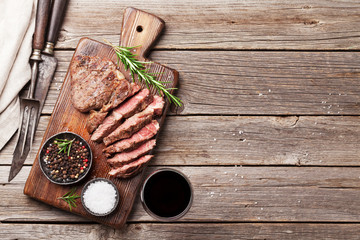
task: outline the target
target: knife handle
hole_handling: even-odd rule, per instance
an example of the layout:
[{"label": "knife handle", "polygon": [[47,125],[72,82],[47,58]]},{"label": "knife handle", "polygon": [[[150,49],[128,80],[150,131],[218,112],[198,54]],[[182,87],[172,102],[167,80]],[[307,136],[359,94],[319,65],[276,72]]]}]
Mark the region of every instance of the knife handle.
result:
[{"label": "knife handle", "polygon": [[68,1],[69,0],[53,0],[53,4],[52,11],[50,19],[49,27],[47,35],[47,42],[45,48],[43,52],[50,55],[53,55],[53,51],[55,43],[57,39],[61,25],[62,22],[64,17],[66,8]]},{"label": "knife handle", "polygon": [[135,49],[135,54],[143,58],[146,56],[160,35],[166,23],[160,18],[154,15],[140,10],[135,8],[126,8],[123,16],[122,33],[121,31],[120,45],[122,46],[131,47],[140,46]]},{"label": "knife handle", "polygon": [[31,60],[40,61],[42,60],[40,55],[40,51],[43,49],[44,45],[45,32],[46,30],[48,19],[51,1],[49,0],[38,0],[36,19],[35,30],[33,38],[33,53],[31,57],[30,58]]}]

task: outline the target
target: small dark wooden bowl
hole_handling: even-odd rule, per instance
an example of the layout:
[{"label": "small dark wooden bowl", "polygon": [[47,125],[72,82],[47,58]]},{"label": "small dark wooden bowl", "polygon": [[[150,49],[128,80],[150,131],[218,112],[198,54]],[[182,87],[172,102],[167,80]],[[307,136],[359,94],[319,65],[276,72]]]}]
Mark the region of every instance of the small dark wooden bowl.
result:
[{"label": "small dark wooden bowl", "polygon": [[[95,178],[86,183],[82,190],[81,195],[81,199],[82,205],[87,212],[95,216],[106,216],[113,212],[117,207],[120,199],[119,192],[116,186],[113,182],[108,179],[102,178]],[[90,184],[98,181],[104,181],[112,185],[114,188],[116,192],[116,200],[113,208],[108,212],[104,214],[100,214],[92,212],[89,208],[85,205],[83,197],[85,192]]]},{"label": "small dark wooden bowl", "polygon": [[[61,185],[68,185],[77,183],[84,179],[90,170],[92,165],[93,157],[91,149],[88,143],[79,135],[72,132],[61,132],[54,135],[47,139],[41,148],[39,156],[39,162],[40,168],[43,173],[46,177],[47,179],[53,183]],[[82,142],[88,150],[90,155],[88,159],[88,166],[85,170],[83,174],[77,179],[73,181],[62,182],[56,181],[55,180],[50,178],[50,177],[45,170],[47,168],[46,164],[43,160],[43,158],[45,154],[46,149],[50,143],[51,143],[57,138],[63,139],[66,138],[71,139],[75,138],[77,140]]]}]

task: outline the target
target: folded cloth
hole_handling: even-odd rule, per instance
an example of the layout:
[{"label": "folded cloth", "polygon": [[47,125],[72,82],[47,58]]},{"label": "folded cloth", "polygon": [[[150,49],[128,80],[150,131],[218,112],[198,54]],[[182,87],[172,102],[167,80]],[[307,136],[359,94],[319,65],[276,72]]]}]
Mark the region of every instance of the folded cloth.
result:
[{"label": "folded cloth", "polygon": [[14,134],[18,128],[20,119],[20,115],[19,92],[31,78],[31,71],[29,63],[29,59],[32,49],[32,36],[34,32],[37,0],[0,0],[0,51],[1,55],[0,62],[0,151]]}]

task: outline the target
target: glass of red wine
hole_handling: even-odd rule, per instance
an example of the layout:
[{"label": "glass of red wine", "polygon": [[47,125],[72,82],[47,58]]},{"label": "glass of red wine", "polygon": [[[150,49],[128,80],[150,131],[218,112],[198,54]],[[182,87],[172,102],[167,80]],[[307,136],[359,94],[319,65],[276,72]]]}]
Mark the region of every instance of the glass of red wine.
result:
[{"label": "glass of red wine", "polygon": [[187,213],[191,206],[193,198],[193,192],[191,184],[188,178],[184,174],[177,170],[168,168],[164,168],[157,170],[148,176],[145,180],[141,190],[141,201],[144,208],[152,217],[161,221],[175,221],[182,217]]}]

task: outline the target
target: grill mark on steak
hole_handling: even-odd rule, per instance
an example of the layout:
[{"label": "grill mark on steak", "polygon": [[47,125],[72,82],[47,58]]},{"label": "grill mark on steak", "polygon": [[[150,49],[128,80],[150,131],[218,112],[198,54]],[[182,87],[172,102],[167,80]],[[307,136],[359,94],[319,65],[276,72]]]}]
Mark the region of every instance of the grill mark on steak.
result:
[{"label": "grill mark on steak", "polygon": [[113,131],[121,124],[121,120],[130,117],[146,108],[153,100],[153,97],[148,89],[144,89],[121,105],[113,110],[111,114],[107,117],[104,120],[96,130],[91,137],[91,141],[100,141],[109,134]]},{"label": "grill mark on steak", "polygon": [[164,104],[164,102],[162,98],[158,96],[154,96],[154,100],[146,109],[141,112],[136,114],[129,118],[122,124],[106,137],[103,140],[106,146],[107,146],[119,140],[123,139],[128,138],[143,127],[150,122],[153,116],[156,115],[161,114]]},{"label": "grill mark on steak", "polygon": [[118,167],[131,163],[133,160],[138,158],[146,154],[152,150],[156,144],[156,141],[157,140],[154,139],[147,141],[144,143],[138,148],[130,152],[125,152],[116,154],[113,158],[108,159],[107,162],[113,167]]},{"label": "grill mark on steak", "polygon": [[144,166],[152,159],[153,155],[146,155],[141,157],[126,165],[116,168],[112,169],[109,173],[109,175],[122,178],[127,178],[132,176],[136,174],[143,169]]},{"label": "grill mark on steak", "polygon": [[156,120],[152,120],[152,122],[147,125],[130,137],[130,138],[119,141],[109,146],[103,150],[104,154],[108,157],[115,153],[120,153],[120,152],[132,150],[139,146],[139,145],[145,141],[150,139],[154,136],[155,136],[159,129],[159,124]]}]

